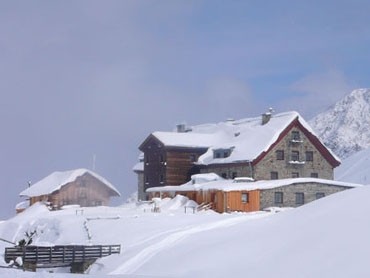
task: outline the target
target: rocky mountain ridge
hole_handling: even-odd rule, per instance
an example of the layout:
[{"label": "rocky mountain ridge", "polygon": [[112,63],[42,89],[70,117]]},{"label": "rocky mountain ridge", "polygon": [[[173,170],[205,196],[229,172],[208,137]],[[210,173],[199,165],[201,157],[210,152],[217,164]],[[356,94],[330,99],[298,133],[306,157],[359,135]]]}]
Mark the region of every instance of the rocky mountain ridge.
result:
[{"label": "rocky mountain ridge", "polygon": [[370,148],[370,89],[358,89],[353,91],[326,111],[318,115],[309,121],[309,123],[324,143],[337,155],[341,158],[344,159],[363,149]]}]

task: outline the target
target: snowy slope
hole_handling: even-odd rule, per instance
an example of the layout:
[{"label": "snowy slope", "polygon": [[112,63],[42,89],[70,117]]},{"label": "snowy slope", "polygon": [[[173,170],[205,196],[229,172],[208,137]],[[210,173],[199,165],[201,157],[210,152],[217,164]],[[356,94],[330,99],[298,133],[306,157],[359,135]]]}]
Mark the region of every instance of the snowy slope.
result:
[{"label": "snowy slope", "polygon": [[370,148],[363,150],[356,153],[346,159],[342,161],[342,163],[339,167],[335,169],[335,179],[341,181],[357,183],[366,184],[370,184]]},{"label": "snowy slope", "polygon": [[[76,215],[75,208],[59,211],[49,212],[42,206],[35,206],[23,213],[0,224],[0,237],[14,241],[21,239],[24,232],[36,229],[38,234],[36,244],[60,244],[79,243],[83,244],[118,243],[122,245],[122,254],[99,259],[90,270],[86,277],[246,277],[246,273],[251,277],[357,277],[370,277],[368,262],[370,255],[370,242],[368,238],[370,227],[368,216],[370,209],[370,187],[365,186],[335,194],[301,207],[276,214],[263,212],[253,213],[218,214],[210,211],[199,213],[184,213],[185,198],[178,197],[171,201],[167,199],[160,202],[161,213],[150,212],[151,205],[145,204],[138,206],[131,204],[114,208],[103,207],[95,208],[84,208],[84,215]],[[0,268],[0,277],[43,277],[70,278],[75,276],[68,274],[26,273]],[[1,242],[1,251],[7,244]]]},{"label": "snowy slope", "polygon": [[[157,253],[138,268],[134,269],[133,273],[144,275],[158,275],[162,277],[288,277],[370,277],[368,262],[370,255],[370,244],[368,237],[370,230],[370,225],[368,218],[370,191],[370,186],[343,192],[307,205],[303,207],[261,219],[240,218],[239,223],[229,226],[225,225],[212,230],[195,233],[185,238],[179,237],[170,247]],[[111,273],[130,273],[130,269],[119,267]],[[161,269],[157,266],[166,266]]]},{"label": "snowy slope", "polygon": [[370,89],[358,89],[353,91],[348,95],[337,103],[327,111],[320,114],[308,122],[328,147],[334,151],[341,159],[348,157],[358,151],[370,147]]}]

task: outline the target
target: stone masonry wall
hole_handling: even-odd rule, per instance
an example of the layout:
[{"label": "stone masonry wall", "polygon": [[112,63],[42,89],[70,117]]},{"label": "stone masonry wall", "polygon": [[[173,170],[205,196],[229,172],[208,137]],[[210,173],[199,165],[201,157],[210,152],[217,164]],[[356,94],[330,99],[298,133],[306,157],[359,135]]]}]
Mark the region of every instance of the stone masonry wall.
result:
[{"label": "stone masonry wall", "polygon": [[147,193],[145,192],[144,183],[144,173],[142,172],[137,172],[138,184],[138,200],[147,200]]},{"label": "stone masonry wall", "polygon": [[[288,178],[292,178],[294,174],[298,174],[299,177],[311,177],[311,174],[316,173],[318,178],[327,179],[333,179],[333,168],[303,133],[296,126],[255,166],[254,173],[254,178],[257,180],[271,180],[271,172],[278,172],[278,179]],[[293,151],[299,151],[299,161],[302,163],[292,163],[291,155]],[[284,160],[277,160],[276,151],[279,150],[284,150]],[[306,161],[306,156],[305,158],[306,151],[313,151],[313,161]],[[298,131],[300,135],[300,140],[296,141],[292,140],[292,131]]]},{"label": "stone masonry wall", "polygon": [[221,177],[226,177],[227,179],[231,179],[235,177],[252,177],[252,171],[253,173],[252,165],[248,163],[244,163],[242,164],[235,164],[221,165],[223,166],[217,165],[210,165],[206,168],[201,169],[200,172],[203,173],[215,173]]},{"label": "stone masonry wall", "polygon": [[[322,193],[326,196],[351,188],[347,187],[333,185],[329,185],[317,183],[301,183],[299,184],[294,184],[286,186],[270,189],[265,190],[261,190],[260,195],[260,204],[261,210],[270,207],[296,207],[302,204],[296,204],[296,193],[304,193],[304,204],[308,203],[317,199],[316,193]],[[283,192],[283,203],[279,204],[275,204],[275,192]]]}]

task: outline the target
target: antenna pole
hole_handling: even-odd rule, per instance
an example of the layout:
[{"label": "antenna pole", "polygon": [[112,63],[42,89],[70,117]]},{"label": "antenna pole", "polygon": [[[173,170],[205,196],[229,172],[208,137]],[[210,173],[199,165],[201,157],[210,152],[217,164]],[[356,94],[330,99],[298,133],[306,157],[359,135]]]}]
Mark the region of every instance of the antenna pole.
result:
[{"label": "antenna pole", "polygon": [[93,154],[93,161],[92,170],[95,171],[96,163],[96,154]]}]

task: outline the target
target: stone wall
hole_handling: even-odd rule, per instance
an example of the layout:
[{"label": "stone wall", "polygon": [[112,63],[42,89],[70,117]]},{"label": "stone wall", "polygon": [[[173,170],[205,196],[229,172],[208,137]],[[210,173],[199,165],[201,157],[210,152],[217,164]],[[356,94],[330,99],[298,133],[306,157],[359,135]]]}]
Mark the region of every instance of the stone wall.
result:
[{"label": "stone wall", "polygon": [[[279,143],[274,146],[271,150],[254,168],[254,178],[257,180],[271,180],[271,172],[278,172],[278,179],[292,178],[295,173],[300,177],[311,177],[315,172],[318,178],[327,179],[333,179],[333,168],[303,133],[295,126]],[[299,153],[299,163],[293,163],[291,158],[293,150]],[[284,160],[277,160],[276,151],[279,150],[284,150]],[[307,151],[313,152],[313,161],[306,161],[305,155]],[[299,132],[300,140],[292,140],[292,132]]]},{"label": "stone wall", "polygon": [[[299,183],[271,189],[261,190],[260,197],[260,206],[261,210],[270,207],[297,207],[301,205],[296,203],[296,193],[304,193],[304,204],[311,202],[317,199],[316,193],[322,193],[326,196],[351,188],[352,187],[347,187],[317,183]],[[283,202],[279,204],[275,203],[275,192],[282,192],[283,196]]]},{"label": "stone wall", "polygon": [[137,173],[138,183],[138,200],[147,200],[147,193],[145,192],[144,183],[144,172],[135,172]]},{"label": "stone wall", "polygon": [[252,177],[253,175],[253,166],[249,163],[238,163],[240,164],[233,163],[235,164],[219,165],[210,165],[206,167],[208,168],[203,168],[199,171],[202,173],[215,173],[221,177],[225,177],[227,179],[232,179],[235,177]]}]

